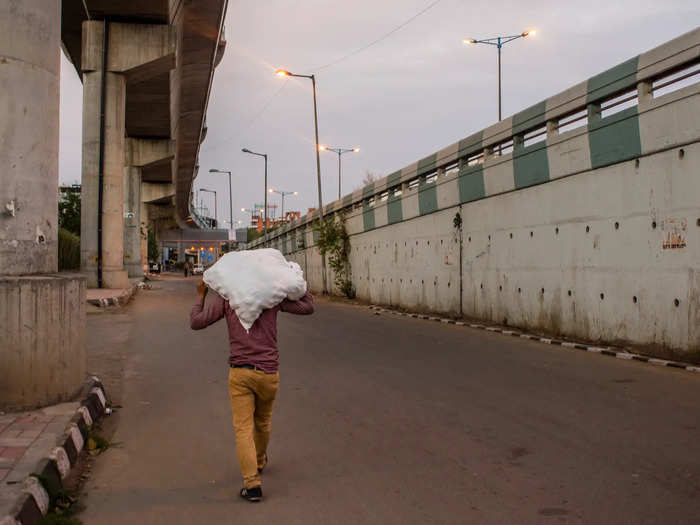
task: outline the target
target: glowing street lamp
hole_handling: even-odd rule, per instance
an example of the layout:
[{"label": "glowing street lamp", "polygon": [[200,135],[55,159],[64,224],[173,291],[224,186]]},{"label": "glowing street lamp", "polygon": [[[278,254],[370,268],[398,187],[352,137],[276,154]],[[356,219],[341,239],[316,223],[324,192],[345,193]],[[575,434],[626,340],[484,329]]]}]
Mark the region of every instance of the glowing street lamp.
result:
[{"label": "glowing street lamp", "polygon": [[[259,153],[254,152],[244,147],[241,152],[262,157],[264,158],[264,186],[267,190],[267,154]],[[264,233],[267,234],[267,219],[266,215],[267,209],[267,193],[265,190],[264,195],[264,208],[263,219]]]},{"label": "glowing street lamp", "polygon": [[282,217],[283,221],[285,219],[284,210],[284,199],[286,195],[294,195],[294,196],[298,195],[298,191],[289,192],[287,191],[275,190],[271,188],[267,191],[270,193],[275,193],[281,195],[282,206]]},{"label": "glowing street lamp", "polygon": [[338,156],[338,199],[342,198],[341,197],[341,157],[343,153],[354,152],[358,153],[361,149],[357,148],[330,147],[324,145],[320,145],[319,148],[320,151],[330,151],[336,153]]},{"label": "glowing street lamp", "polygon": [[[317,113],[316,92],[315,75],[303,75],[295,74],[283,69],[277,69],[275,72],[276,75],[282,77],[292,77],[307,78],[311,80],[312,84],[314,111],[315,139],[315,146],[317,165],[318,208],[319,210],[319,220],[322,226],[324,221],[323,212],[321,182],[321,174],[319,148],[318,119]],[[327,293],[326,257],[324,253],[322,256],[322,272],[323,294]]]},{"label": "glowing street lamp", "polygon": [[500,36],[491,38],[478,40],[473,38],[468,38],[463,40],[463,44],[485,44],[497,46],[498,54],[498,119],[500,122],[502,118],[501,103],[501,49],[503,45],[517,39],[531,36],[535,36],[536,32],[535,30],[527,30],[518,35]]}]

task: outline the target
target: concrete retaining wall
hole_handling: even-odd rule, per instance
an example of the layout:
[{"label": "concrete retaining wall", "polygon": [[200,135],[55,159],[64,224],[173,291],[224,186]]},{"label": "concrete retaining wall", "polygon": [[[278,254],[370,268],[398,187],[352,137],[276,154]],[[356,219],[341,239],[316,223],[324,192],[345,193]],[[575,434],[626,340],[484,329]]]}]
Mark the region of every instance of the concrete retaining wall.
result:
[{"label": "concrete retaining wall", "polygon": [[[700,30],[695,30],[581,83],[328,205],[323,213],[342,215],[351,238],[352,280],[359,298],[372,302],[470,317],[593,340],[618,341],[660,346],[689,354],[700,351],[700,118],[700,75],[662,90],[659,85],[680,75],[678,71],[697,64],[700,54]],[[304,267],[313,290],[321,289],[320,262],[311,225],[315,216],[307,216],[253,244],[275,246]]]}]

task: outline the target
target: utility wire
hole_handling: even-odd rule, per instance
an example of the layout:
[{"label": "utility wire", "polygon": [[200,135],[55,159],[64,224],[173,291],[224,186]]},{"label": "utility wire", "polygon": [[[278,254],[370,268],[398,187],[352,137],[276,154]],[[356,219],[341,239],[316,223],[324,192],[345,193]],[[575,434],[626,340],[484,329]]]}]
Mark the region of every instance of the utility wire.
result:
[{"label": "utility wire", "polygon": [[335,65],[362,52],[386,39],[407,25],[442,1],[443,0],[434,0],[434,1],[404,22],[379,38],[339,58],[314,69],[313,71],[317,72]]},{"label": "utility wire", "polygon": [[[340,57],[315,69],[312,71],[317,72],[331,67],[360,53],[386,39],[431,9],[443,0],[433,0],[431,3],[414,15],[399,25],[375,40]],[[288,83],[288,78],[284,83],[264,104],[261,108],[244,127],[244,128],[234,135],[209,148],[211,150],[216,149],[238,136],[242,135],[248,131],[258,119],[260,119],[276,97],[278,96]]]}]

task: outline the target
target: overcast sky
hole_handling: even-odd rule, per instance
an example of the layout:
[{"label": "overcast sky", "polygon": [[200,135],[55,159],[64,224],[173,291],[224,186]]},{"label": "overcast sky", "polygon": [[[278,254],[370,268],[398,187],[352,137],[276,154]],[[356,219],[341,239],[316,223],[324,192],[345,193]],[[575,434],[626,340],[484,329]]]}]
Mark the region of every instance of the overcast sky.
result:
[{"label": "overcast sky", "polygon": [[[227,51],[216,71],[208,113],[208,136],[200,151],[200,171],[194,187],[217,190],[219,219],[228,218],[228,177],[207,172],[211,167],[233,171],[233,220],[250,220],[240,209],[263,201],[263,160],[240,152],[242,147],[269,154],[269,188],[300,192],[298,197],[286,197],[284,208],[305,211],[317,203],[311,82],[304,79],[281,79],[272,73],[280,66],[298,74],[317,73],[320,143],[333,146],[360,147],[362,151],[343,155],[343,196],[359,186],[367,170],[382,177],[497,121],[496,88],[497,84],[496,49],[491,46],[464,46],[464,37],[484,38],[536,29],[536,37],[512,41],[503,49],[503,116],[508,116],[629,58],[695,28],[700,21],[700,5],[697,0],[527,1],[443,0],[385,40],[329,68],[317,69],[377,39],[431,4],[433,0],[356,0],[352,2],[271,0],[266,2],[230,0],[226,23]],[[80,179],[81,106],[82,88],[75,70],[64,59],[61,86],[60,182],[71,183]],[[324,204],[338,197],[337,154],[321,153]],[[204,202],[213,210],[213,195],[203,193]],[[278,195],[272,195],[269,201],[280,204]]]}]

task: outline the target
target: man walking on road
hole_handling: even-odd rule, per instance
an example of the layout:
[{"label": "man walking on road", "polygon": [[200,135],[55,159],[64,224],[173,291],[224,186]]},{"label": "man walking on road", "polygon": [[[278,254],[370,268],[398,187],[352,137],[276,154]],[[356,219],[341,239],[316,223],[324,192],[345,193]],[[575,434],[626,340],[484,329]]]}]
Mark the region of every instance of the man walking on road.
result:
[{"label": "man walking on road", "polygon": [[195,330],[202,329],[225,317],[228,326],[230,349],[229,391],[231,402],[237,450],[244,485],[240,492],[241,497],[254,502],[261,501],[262,495],[260,474],[267,463],[267,448],[270,436],[272,410],[279,384],[276,318],[279,311],[304,315],[312,314],[314,310],[313,297],[308,292],[298,301],[284,300],[275,307],[263,311],[247,333],[235,313],[226,300],[214,292],[205,304],[208,288],[202,280],[197,286],[199,300],[192,307],[190,318],[190,327]]}]

